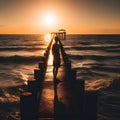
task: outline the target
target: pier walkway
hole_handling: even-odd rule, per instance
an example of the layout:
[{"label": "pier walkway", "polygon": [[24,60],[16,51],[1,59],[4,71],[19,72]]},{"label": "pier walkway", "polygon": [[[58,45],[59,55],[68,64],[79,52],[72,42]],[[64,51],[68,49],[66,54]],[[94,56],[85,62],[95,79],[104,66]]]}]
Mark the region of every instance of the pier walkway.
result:
[{"label": "pier walkway", "polygon": [[72,116],[75,110],[74,107],[76,108],[75,102],[76,104],[76,102],[72,93],[72,89],[69,83],[71,78],[70,77],[70,72],[68,67],[71,67],[71,64],[70,64],[67,66],[65,65],[62,54],[61,52],[61,65],[59,69],[58,68],[58,72],[57,79],[61,82],[55,82],[53,76],[53,67],[51,63],[52,56],[50,50],[50,54],[48,58],[48,63],[45,75],[45,78],[43,83],[43,87],[40,100],[39,111],[39,120],[44,120],[46,118],[55,118],[63,120],[65,119],[66,120],[72,118]]},{"label": "pier walkway", "polygon": [[[71,61],[70,61],[68,56],[65,52],[64,48],[60,40],[59,43],[61,47],[61,54],[60,52],[61,58],[61,65],[58,70],[58,73],[57,78],[60,82],[56,82],[53,78],[53,71],[52,60],[51,47],[54,41],[54,37],[50,42],[44,54],[43,59],[44,60],[40,61],[38,69],[34,70],[34,79],[28,80],[28,89],[27,91],[22,93],[20,99],[21,120],[89,120],[97,120],[97,107],[96,103],[97,99],[96,94],[92,94],[92,98],[91,96],[88,92],[85,96],[84,85],[84,80],[77,80],[76,76],[77,74],[75,69],[72,69],[71,65]],[[89,101],[88,100],[89,97]]]}]

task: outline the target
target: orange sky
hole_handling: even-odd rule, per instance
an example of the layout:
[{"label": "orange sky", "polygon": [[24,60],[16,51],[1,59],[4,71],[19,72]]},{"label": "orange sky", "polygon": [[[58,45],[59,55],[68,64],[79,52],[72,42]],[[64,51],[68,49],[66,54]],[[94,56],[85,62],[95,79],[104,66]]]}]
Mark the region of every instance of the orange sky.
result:
[{"label": "orange sky", "polygon": [[[107,33],[112,34],[120,34],[120,13],[119,15],[120,9],[120,1],[118,0],[0,0],[0,34],[40,34],[47,33],[52,31],[56,31],[61,28],[67,29],[67,33],[71,33],[76,34],[80,33],[81,34],[96,34],[94,33],[105,34]],[[54,17],[54,22],[49,25],[45,22],[45,18],[48,14]]]}]

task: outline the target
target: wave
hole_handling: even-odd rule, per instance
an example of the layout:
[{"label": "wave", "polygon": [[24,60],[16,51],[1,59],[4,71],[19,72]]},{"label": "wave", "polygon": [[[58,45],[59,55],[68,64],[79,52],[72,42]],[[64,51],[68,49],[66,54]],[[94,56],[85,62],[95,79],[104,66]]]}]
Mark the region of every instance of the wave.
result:
[{"label": "wave", "polygon": [[71,59],[76,59],[80,60],[89,59],[100,61],[112,59],[113,61],[113,59],[117,60],[115,59],[120,59],[120,58],[119,54],[117,57],[117,55],[115,56],[111,56],[107,55],[109,56],[105,56],[91,55],[78,55],[68,54]]},{"label": "wave", "polygon": [[21,86],[9,87],[1,87],[0,90],[0,120],[8,120],[8,116],[12,113],[18,112],[19,113],[20,111],[20,107],[19,109],[20,105],[20,96],[21,92],[26,90],[26,86],[24,85],[19,85]]},{"label": "wave", "polygon": [[0,104],[13,103],[18,103],[19,101],[19,97],[21,93],[21,92],[26,90],[26,86],[24,85],[18,85],[20,86],[16,86],[12,87],[14,86],[10,87],[1,87],[0,90]]},{"label": "wave", "polygon": [[42,60],[43,60],[43,56],[23,56],[15,55],[13,56],[0,56],[0,62],[7,62],[20,63],[25,63],[23,62],[32,63],[38,62]]},{"label": "wave", "polygon": [[41,50],[45,50],[45,48],[39,47],[41,48],[37,47],[29,47],[31,48],[23,47],[11,47],[13,48],[9,47],[5,47],[7,48],[0,48],[0,51],[32,51]]},{"label": "wave", "polygon": [[119,69],[120,65],[119,67],[115,66],[117,67],[109,66],[92,66],[92,69],[98,71],[106,71],[114,73],[119,73],[120,69],[120,67]]},{"label": "wave", "polygon": [[111,49],[119,49],[120,47],[120,45],[118,45],[112,46],[114,45],[108,46],[101,46],[103,45],[97,46],[82,46],[78,45],[78,46],[73,47],[75,46],[71,47],[73,46],[66,46],[65,49],[67,50],[71,49],[78,50],[108,50],[106,49],[110,50],[109,49],[112,51]]},{"label": "wave", "polygon": [[109,91],[116,90],[120,90],[120,78],[118,77],[114,78],[116,77],[112,78],[104,78],[92,80],[86,80],[86,90],[111,90]]},{"label": "wave", "polygon": [[0,46],[12,46],[10,47],[15,46],[42,46],[46,44],[44,43],[30,43],[32,44],[24,43],[20,44],[22,43],[13,43],[9,44],[11,43],[6,44],[2,44],[4,43],[0,44]]}]

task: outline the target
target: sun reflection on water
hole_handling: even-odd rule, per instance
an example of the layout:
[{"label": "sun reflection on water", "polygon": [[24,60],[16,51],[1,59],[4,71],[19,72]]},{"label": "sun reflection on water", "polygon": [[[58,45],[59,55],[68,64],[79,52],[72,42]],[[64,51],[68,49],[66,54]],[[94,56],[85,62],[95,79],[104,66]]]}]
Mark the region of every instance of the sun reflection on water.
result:
[{"label": "sun reflection on water", "polygon": [[51,39],[51,34],[45,34],[44,37],[44,41],[47,43],[49,43]]},{"label": "sun reflection on water", "polygon": [[51,50],[50,51],[48,62],[48,65],[52,65],[53,63],[53,56]]},{"label": "sun reflection on water", "polygon": [[[44,39],[44,40],[48,45],[54,36],[51,36],[51,34],[45,34]],[[53,56],[51,50],[50,51],[48,61],[48,65],[52,65],[53,60]]]}]

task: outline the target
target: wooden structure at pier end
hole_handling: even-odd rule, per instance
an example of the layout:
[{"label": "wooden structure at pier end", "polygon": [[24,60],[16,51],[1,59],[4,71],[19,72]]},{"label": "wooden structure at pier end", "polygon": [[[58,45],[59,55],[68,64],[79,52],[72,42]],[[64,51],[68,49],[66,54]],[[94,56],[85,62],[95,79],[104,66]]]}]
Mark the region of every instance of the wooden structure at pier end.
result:
[{"label": "wooden structure at pier end", "polygon": [[[72,68],[72,65],[70,60],[69,57],[65,51],[63,44],[62,46],[62,41],[66,39],[66,31],[63,29],[61,29],[57,32],[51,32],[51,36],[53,36],[51,40],[42,57],[41,61],[39,61],[38,65],[38,69],[34,69],[34,77],[28,80],[27,90],[21,93],[20,100],[20,112],[21,120],[97,120],[97,92],[89,91],[85,91],[85,81],[81,79],[77,79],[77,70]],[[59,43],[61,47],[61,51],[60,55],[61,61],[61,65],[58,71],[57,80],[58,78],[60,82],[55,82],[53,78],[53,67],[49,62],[51,59],[51,47],[54,41],[55,36],[57,36],[60,38]]]}]

